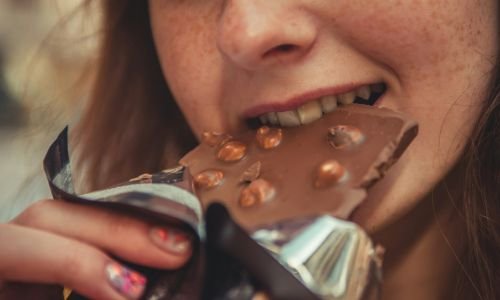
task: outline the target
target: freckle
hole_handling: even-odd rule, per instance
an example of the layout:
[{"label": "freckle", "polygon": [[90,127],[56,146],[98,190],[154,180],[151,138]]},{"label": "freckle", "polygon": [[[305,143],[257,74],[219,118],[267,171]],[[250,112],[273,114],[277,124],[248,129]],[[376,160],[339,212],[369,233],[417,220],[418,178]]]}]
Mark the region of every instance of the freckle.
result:
[{"label": "freckle", "polygon": [[465,69],[465,65],[461,64],[460,64],[458,65],[457,66],[455,72],[463,71]]}]

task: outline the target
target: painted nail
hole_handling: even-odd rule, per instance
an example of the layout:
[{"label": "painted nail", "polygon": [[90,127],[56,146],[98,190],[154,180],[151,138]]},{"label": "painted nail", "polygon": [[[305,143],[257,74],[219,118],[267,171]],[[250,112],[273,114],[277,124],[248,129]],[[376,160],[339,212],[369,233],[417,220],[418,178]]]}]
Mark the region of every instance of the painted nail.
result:
[{"label": "painted nail", "polygon": [[109,281],[114,288],[116,290],[127,298],[130,299],[139,299],[143,292],[145,288],[146,282],[146,278],[142,275],[123,266],[115,262],[109,262],[106,267],[106,274]]},{"label": "painted nail", "polygon": [[191,239],[184,233],[178,230],[174,229],[169,229],[157,227],[153,227],[150,232],[151,239],[157,246],[166,251],[175,254],[184,254],[190,250],[191,246]]},{"label": "painted nail", "polygon": [[265,293],[260,291],[256,293],[252,296],[252,298],[250,299],[255,300],[268,300],[270,299],[268,295]]}]

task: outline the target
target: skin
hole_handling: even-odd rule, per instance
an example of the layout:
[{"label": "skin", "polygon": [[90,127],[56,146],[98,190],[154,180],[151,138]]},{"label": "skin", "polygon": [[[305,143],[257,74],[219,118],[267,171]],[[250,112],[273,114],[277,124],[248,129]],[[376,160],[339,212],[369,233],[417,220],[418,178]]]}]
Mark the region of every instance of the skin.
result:
[{"label": "skin", "polygon": [[[400,111],[420,122],[419,135],[394,168],[370,192],[369,199],[354,213],[353,220],[365,228],[387,248],[384,299],[438,299],[450,295],[453,276],[457,269],[456,255],[463,246],[459,241],[460,234],[449,199],[461,189],[456,187],[454,172],[462,150],[474,125],[498,49],[498,1],[486,0],[357,0],[353,1],[307,0],[212,0],[149,0],[153,33],[166,81],[196,136],[207,130],[235,132],[244,128],[247,116],[257,113],[290,109],[296,96],[323,88],[343,89],[353,85],[382,82],[387,85],[386,94],[375,104]],[[447,190],[441,184],[445,179],[450,182]]]},{"label": "skin", "polygon": [[[191,255],[190,246],[182,253],[167,251],[151,238],[151,229],[156,228],[151,224],[108,211],[77,205],[55,200],[42,200],[31,206],[8,224],[0,224],[0,299],[55,299],[54,295],[60,296],[63,292],[57,287],[50,284],[58,284],[72,289],[92,299],[130,299],[119,293],[109,284],[104,271],[107,264],[114,261],[110,254],[141,265],[167,269],[174,269],[183,265]],[[41,283],[42,285],[27,283]]]}]

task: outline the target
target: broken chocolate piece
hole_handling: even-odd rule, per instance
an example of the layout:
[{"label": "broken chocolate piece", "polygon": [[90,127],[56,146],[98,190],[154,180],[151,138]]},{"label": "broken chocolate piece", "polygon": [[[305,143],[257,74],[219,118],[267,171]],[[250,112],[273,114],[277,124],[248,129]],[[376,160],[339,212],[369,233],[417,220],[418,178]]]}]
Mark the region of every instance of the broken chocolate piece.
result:
[{"label": "broken chocolate piece", "polygon": [[[224,172],[225,178],[222,184],[212,189],[195,191],[205,209],[211,202],[222,202],[240,225],[249,230],[258,226],[296,217],[308,215],[329,214],[342,219],[348,218],[352,212],[366,197],[366,189],[383,176],[387,168],[393,164],[417,134],[417,124],[398,113],[387,109],[353,104],[341,107],[306,126],[293,127],[282,129],[280,146],[270,149],[263,149],[254,131],[249,130],[239,135],[237,147],[232,145],[223,151],[224,155],[214,155],[213,149],[203,143],[181,159],[181,164],[187,167],[190,174],[196,174],[207,169],[217,169]],[[261,163],[259,178],[263,178],[275,188],[274,200],[256,209],[242,209],[240,197],[246,186],[241,184],[242,175],[256,160]],[[349,176],[339,184],[335,184],[322,188],[315,188],[317,168],[330,158],[336,160]],[[339,145],[353,143],[356,147],[331,147],[332,142]],[[228,157],[238,157],[230,164],[226,163]],[[264,128],[261,133],[270,132]]]},{"label": "broken chocolate piece", "polygon": [[243,173],[240,180],[241,183],[249,183],[259,178],[261,170],[261,163],[262,162],[258,161],[257,162],[253,164],[246,170]]}]

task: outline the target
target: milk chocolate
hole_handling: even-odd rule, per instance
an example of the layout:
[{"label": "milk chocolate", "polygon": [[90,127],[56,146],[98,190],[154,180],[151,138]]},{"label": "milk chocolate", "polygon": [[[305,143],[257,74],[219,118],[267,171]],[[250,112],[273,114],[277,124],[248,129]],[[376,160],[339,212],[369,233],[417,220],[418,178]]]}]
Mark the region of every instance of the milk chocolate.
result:
[{"label": "milk chocolate", "polygon": [[200,145],[181,159],[180,163],[186,166],[190,175],[196,178],[208,171],[219,172],[223,178],[218,184],[207,188],[194,185],[193,188],[205,209],[212,202],[221,202],[227,207],[236,221],[247,230],[251,230],[259,226],[297,217],[326,214],[346,220],[352,212],[366,197],[366,190],[384,175],[385,171],[396,161],[417,134],[417,123],[389,109],[354,104],[340,107],[313,123],[306,126],[286,128],[275,128],[264,126],[257,130],[249,130],[236,136],[214,133],[206,133]]}]

